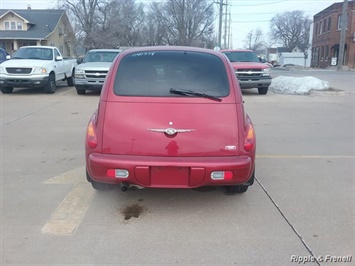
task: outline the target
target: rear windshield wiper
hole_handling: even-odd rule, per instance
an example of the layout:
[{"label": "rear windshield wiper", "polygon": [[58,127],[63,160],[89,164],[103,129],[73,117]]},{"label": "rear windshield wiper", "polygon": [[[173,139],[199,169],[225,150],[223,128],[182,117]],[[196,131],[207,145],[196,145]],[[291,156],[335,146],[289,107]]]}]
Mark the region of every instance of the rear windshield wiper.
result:
[{"label": "rear windshield wiper", "polygon": [[171,88],[170,91],[171,94],[175,94],[189,96],[196,96],[205,98],[221,102],[223,100],[219,98],[211,95],[200,92],[199,92],[188,90],[177,89]]}]

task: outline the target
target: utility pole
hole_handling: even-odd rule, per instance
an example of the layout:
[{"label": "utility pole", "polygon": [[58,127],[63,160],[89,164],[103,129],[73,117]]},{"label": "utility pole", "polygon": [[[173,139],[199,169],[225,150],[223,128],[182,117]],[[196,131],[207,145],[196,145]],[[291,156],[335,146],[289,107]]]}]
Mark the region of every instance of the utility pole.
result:
[{"label": "utility pole", "polygon": [[219,5],[219,21],[218,38],[218,45],[221,49],[222,30],[222,25],[223,9],[223,0],[220,0]]},{"label": "utility pole", "polygon": [[226,0],[226,2],[225,7],[226,5],[225,12],[224,27],[224,47],[222,48],[226,49],[227,47],[227,17],[228,13],[227,15],[228,7],[228,0]]},{"label": "utility pole", "polygon": [[229,11],[229,21],[228,25],[229,23],[228,28],[228,47],[226,48],[231,49],[231,14]]},{"label": "utility pole", "polygon": [[343,64],[345,48],[345,44],[346,30],[348,22],[347,16],[348,2],[347,0],[344,0],[342,13],[341,22],[341,31],[339,48],[338,61],[337,71],[339,71],[343,69]]}]

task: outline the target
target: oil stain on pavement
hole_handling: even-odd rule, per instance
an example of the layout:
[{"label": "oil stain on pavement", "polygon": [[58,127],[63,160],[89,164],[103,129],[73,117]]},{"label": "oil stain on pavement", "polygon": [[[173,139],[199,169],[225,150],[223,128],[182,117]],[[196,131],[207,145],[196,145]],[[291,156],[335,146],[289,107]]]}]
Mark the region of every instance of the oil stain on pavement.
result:
[{"label": "oil stain on pavement", "polygon": [[141,205],[134,203],[136,204],[132,204],[125,207],[122,211],[123,217],[124,215],[124,220],[128,220],[132,218],[138,218],[141,214],[145,212],[147,208],[144,206],[139,206]]}]

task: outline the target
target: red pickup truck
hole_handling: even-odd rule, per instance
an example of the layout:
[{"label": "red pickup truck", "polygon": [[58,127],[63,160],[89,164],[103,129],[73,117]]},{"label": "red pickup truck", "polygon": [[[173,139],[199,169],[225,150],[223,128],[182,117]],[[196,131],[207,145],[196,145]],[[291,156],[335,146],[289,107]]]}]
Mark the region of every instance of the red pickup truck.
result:
[{"label": "red pickup truck", "polygon": [[251,50],[222,50],[221,52],[225,54],[228,58],[232,65],[235,71],[236,76],[239,82],[241,89],[245,89],[256,88],[258,89],[259,94],[267,94],[269,87],[271,83],[270,68],[269,66],[260,62],[256,54]]}]

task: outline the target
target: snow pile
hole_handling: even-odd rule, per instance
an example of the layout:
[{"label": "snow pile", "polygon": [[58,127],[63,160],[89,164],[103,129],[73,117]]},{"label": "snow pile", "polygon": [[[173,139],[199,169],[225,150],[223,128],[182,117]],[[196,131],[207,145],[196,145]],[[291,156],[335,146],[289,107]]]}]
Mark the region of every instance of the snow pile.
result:
[{"label": "snow pile", "polygon": [[329,82],[321,80],[311,76],[301,77],[291,77],[279,76],[273,79],[269,89],[275,93],[288,94],[297,94],[302,95],[309,94],[313,91],[318,91],[329,90]]}]

